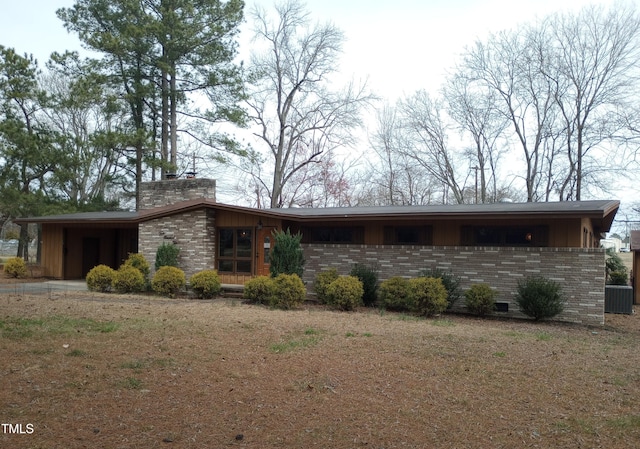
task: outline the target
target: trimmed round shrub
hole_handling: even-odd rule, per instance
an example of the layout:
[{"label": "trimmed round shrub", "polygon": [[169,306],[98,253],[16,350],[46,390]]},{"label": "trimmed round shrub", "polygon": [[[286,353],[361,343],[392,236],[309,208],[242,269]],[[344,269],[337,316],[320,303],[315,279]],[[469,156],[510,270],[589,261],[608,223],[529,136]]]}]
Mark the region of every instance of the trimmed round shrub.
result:
[{"label": "trimmed round shrub", "polygon": [[440,278],[426,277],[417,277],[409,280],[409,295],[414,308],[414,311],[420,315],[429,317],[444,312],[447,308],[448,304],[447,299],[447,292]]},{"label": "trimmed round shrub", "polygon": [[114,290],[119,293],[130,293],[145,291],[145,280],[143,274],[136,268],[130,265],[122,264],[114,274],[112,284]]},{"label": "trimmed round shrub", "polygon": [[400,277],[393,277],[382,282],[379,287],[378,292],[379,299],[382,306],[387,309],[397,311],[407,311],[412,310],[413,307],[409,293],[409,282],[407,279]]},{"label": "trimmed round shrub", "polygon": [[178,291],[186,285],[186,278],[184,272],[179,268],[171,266],[162,266],[157,270],[152,279],[151,284],[153,291],[163,296],[171,297],[175,297]]},{"label": "trimmed round shrub", "polygon": [[170,266],[177,267],[178,263],[178,255],[180,251],[179,247],[171,243],[164,243],[159,246],[156,253],[155,268],[157,270],[164,266]]},{"label": "trimmed round shrub", "polygon": [[150,272],[150,265],[143,255],[139,253],[129,253],[127,260],[123,263],[132,266],[137,269],[142,273],[145,280],[147,280],[149,276]]},{"label": "trimmed round shrub", "polygon": [[322,304],[327,304],[327,296],[326,292],[329,285],[334,281],[339,278],[339,274],[335,268],[331,268],[321,272],[316,275],[313,286],[314,292],[316,293],[318,301]]},{"label": "trimmed round shrub", "polygon": [[451,309],[455,303],[459,300],[462,295],[462,291],[460,287],[460,278],[451,272],[436,268],[432,268],[424,271],[421,276],[441,279],[442,283],[447,291],[447,295],[448,309]]},{"label": "trimmed round shrub", "polygon": [[355,264],[351,270],[350,275],[358,278],[362,282],[363,288],[363,292],[362,301],[365,306],[370,307],[374,305],[377,299],[378,279],[378,273],[375,267],[364,264]]},{"label": "trimmed round shrub", "polygon": [[563,311],[566,303],[566,299],[559,283],[540,276],[534,276],[518,282],[515,301],[522,313],[537,320],[554,317]]},{"label": "trimmed round shrub", "polygon": [[221,290],[221,283],[218,274],[216,270],[205,270],[191,275],[190,282],[191,288],[197,296],[198,298],[205,299],[209,299],[213,298],[219,294]]},{"label": "trimmed round shrub", "polygon": [[466,302],[466,307],[471,313],[482,316],[492,312],[495,308],[495,299],[498,293],[487,284],[474,284],[464,293]]},{"label": "trimmed round shrub", "polygon": [[295,274],[288,274],[282,273],[274,278],[274,291],[272,296],[270,299],[270,306],[283,309],[291,309],[299,306],[304,302],[306,295],[306,289],[300,277]]},{"label": "trimmed round shrub", "polygon": [[265,304],[269,304],[274,293],[275,287],[274,279],[269,276],[258,276],[251,279],[244,284],[243,298],[247,299],[250,303]]},{"label": "trimmed round shrub", "polygon": [[4,266],[4,272],[8,275],[15,278],[27,277],[27,269],[26,264],[23,258],[17,257],[13,257],[8,259]]},{"label": "trimmed round shrub", "polygon": [[354,276],[341,276],[332,282],[327,288],[326,292],[329,305],[341,310],[353,310],[357,307],[362,304],[362,300],[364,292],[363,284],[361,280]]},{"label": "trimmed round shrub", "polygon": [[103,292],[107,292],[111,291],[112,286],[116,271],[107,265],[102,264],[94,267],[87,273],[86,278],[87,287],[90,291]]}]

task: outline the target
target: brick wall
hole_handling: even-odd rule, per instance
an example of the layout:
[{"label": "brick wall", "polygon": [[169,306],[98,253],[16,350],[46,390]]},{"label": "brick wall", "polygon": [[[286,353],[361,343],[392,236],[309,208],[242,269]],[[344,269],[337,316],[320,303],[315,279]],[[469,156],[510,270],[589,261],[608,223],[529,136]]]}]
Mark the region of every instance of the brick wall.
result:
[{"label": "brick wall", "polygon": [[141,210],[164,206],[187,200],[204,198],[215,201],[216,181],[212,179],[198,178],[190,179],[178,179],[148,182],[141,183],[140,190],[140,198],[139,209]]},{"label": "brick wall", "polygon": [[178,264],[179,268],[183,270],[188,280],[190,276],[202,270],[214,268],[215,242],[215,214],[213,210],[201,209],[151,220],[139,224],[139,252],[144,255],[151,266],[153,275],[156,254],[158,247],[164,243],[175,243],[180,249]]},{"label": "brick wall", "polygon": [[[342,274],[348,274],[354,263],[373,263],[379,265],[380,281],[393,276],[416,277],[425,269],[438,268],[450,271],[461,278],[461,286],[464,290],[474,283],[486,283],[498,291],[497,301],[509,303],[508,316],[524,317],[513,300],[518,280],[531,275],[540,275],[560,283],[569,300],[564,311],[556,320],[593,325],[604,325],[605,253],[600,249],[562,248],[448,247],[389,246],[377,245],[333,245],[307,244],[303,246],[306,261],[304,279],[310,285],[317,273],[333,266]],[[462,298],[457,306],[462,307],[465,302]]]}]

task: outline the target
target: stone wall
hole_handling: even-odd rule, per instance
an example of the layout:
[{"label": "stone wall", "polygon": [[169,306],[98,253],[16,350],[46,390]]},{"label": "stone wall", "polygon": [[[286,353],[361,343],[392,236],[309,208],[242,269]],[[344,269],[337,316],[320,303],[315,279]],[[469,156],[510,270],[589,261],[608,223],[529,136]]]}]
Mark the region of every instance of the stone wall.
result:
[{"label": "stone wall", "polygon": [[187,200],[196,199],[209,199],[215,201],[216,181],[212,179],[198,178],[193,178],[189,179],[177,179],[147,182],[141,183],[140,190],[140,198],[139,209],[141,210],[164,206]]},{"label": "stone wall", "polygon": [[150,264],[153,276],[157,248],[164,243],[173,243],[180,248],[178,260],[178,265],[185,273],[188,281],[190,276],[200,271],[214,268],[215,244],[215,214],[213,210],[207,209],[198,209],[190,212],[172,215],[143,222],[139,226],[139,252],[144,255]]},{"label": "stone wall", "polygon": [[[559,248],[464,247],[436,247],[365,245],[339,245],[303,244],[306,261],[304,279],[311,286],[317,272],[334,266],[342,274],[348,274],[354,263],[376,264],[379,268],[381,281],[393,276],[416,277],[425,269],[438,268],[452,272],[461,278],[461,286],[464,290],[474,283],[486,283],[499,292],[497,302],[508,303],[509,312],[496,312],[508,316],[523,317],[513,300],[518,280],[533,275],[539,275],[556,281],[561,284],[568,300],[564,311],[556,320],[593,325],[604,325],[605,252],[601,249]],[[461,299],[457,307],[462,307],[465,299]]]}]

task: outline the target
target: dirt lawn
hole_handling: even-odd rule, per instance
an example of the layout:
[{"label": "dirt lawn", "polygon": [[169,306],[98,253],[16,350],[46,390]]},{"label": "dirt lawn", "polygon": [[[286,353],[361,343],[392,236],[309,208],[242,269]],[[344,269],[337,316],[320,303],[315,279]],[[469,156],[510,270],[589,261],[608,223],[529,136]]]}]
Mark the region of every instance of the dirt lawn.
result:
[{"label": "dirt lawn", "polygon": [[0,297],[0,397],[0,448],[377,448],[640,448],[640,321],[637,315],[607,315],[607,326],[600,328],[451,316],[428,320],[367,309],[353,313],[333,312],[312,305],[296,311],[281,311],[244,304],[239,299],[218,299],[211,301],[175,300],[147,297],[55,292],[44,296],[6,295]]}]

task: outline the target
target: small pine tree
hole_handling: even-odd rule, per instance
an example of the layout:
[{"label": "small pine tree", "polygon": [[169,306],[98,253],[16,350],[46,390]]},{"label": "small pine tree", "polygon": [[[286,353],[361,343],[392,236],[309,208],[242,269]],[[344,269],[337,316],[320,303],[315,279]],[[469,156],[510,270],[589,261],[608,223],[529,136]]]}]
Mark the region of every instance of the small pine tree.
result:
[{"label": "small pine tree", "polygon": [[178,255],[180,251],[179,247],[171,243],[163,243],[158,249],[156,254],[155,267],[156,270],[164,266],[178,267]]},{"label": "small pine tree", "polygon": [[295,274],[301,279],[303,274],[303,269],[305,262],[301,245],[302,236],[300,233],[292,234],[289,228],[286,232],[277,230],[273,231],[274,241],[274,246],[270,255],[270,275],[275,278],[280,274]]}]

